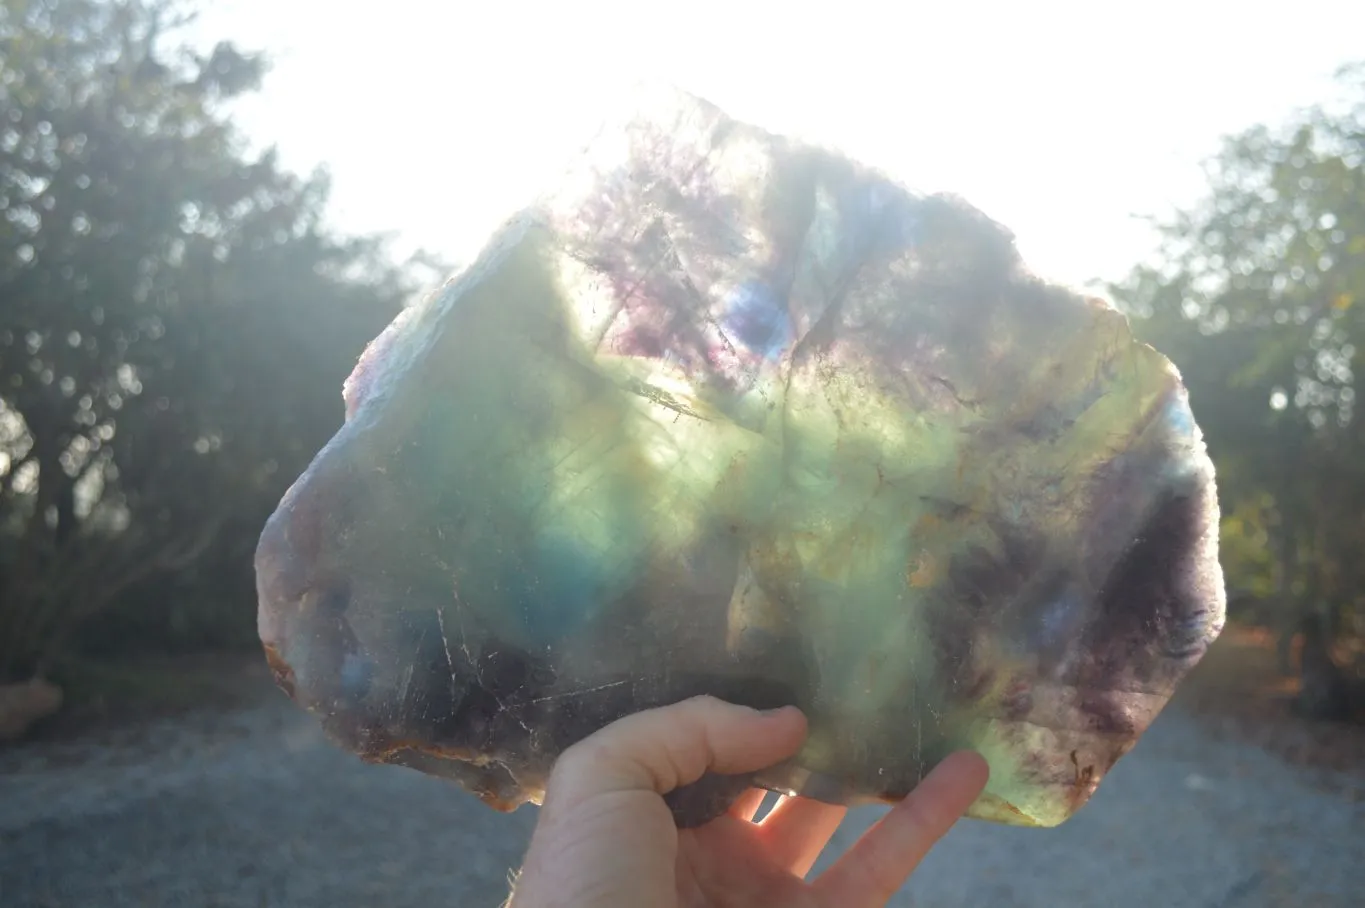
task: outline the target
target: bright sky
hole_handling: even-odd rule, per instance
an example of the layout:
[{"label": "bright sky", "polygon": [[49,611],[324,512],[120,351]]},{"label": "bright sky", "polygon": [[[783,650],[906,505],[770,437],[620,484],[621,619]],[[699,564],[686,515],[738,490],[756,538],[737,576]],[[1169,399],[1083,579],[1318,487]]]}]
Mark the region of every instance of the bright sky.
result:
[{"label": "bright sky", "polygon": [[1365,57],[1365,1],[1299,0],[1288,6],[1233,0],[1147,0],[1141,3],[1062,2],[919,4],[877,0],[826,2],[563,2],[388,0],[381,5],[317,0],[213,0],[199,22],[202,35],[272,52],[276,63],[262,93],[238,108],[239,120],[258,143],[279,145],[286,166],[303,171],[325,162],[334,177],[333,223],[350,231],[397,231],[402,251],[421,246],[462,261],[493,224],[539,188],[596,129],[613,93],[625,79],[663,77],[769,129],[809,136],[883,168],[916,189],[956,192],[1014,231],[1024,258],[1041,275],[1074,284],[1120,276],[1152,249],[1152,235],[1134,214],[1158,213],[1198,195],[1201,160],[1216,149],[1219,137],[1257,122],[1277,122],[1296,107],[1328,99],[1332,71],[1354,57]]}]

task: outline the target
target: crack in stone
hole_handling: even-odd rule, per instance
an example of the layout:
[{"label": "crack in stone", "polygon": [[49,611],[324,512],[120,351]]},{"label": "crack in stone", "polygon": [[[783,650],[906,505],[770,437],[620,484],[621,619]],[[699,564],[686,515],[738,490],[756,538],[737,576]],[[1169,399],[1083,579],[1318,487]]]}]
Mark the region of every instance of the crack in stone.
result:
[{"label": "crack in stone", "polygon": [[624,679],[583,689],[562,692],[534,699],[528,702],[538,704],[564,698],[585,695],[631,683],[631,679]]}]

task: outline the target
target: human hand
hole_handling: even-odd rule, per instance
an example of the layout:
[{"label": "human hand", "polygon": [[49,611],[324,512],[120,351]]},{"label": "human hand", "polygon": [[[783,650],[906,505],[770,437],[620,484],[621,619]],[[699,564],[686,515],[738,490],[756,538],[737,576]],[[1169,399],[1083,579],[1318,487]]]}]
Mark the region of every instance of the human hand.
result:
[{"label": "human hand", "polygon": [[848,810],[805,798],[784,798],[760,823],[751,822],[765,794],[754,788],[740,797],[727,814],[698,828],[679,830],[662,794],[699,779],[706,771],[733,774],[756,771],[794,755],[806,736],[806,719],[795,707],[762,714],[706,696],[625,717],[566,750],[553,768],[541,814],[509,906],[513,908],[637,908],[658,906],[748,908],[755,906],[865,908],[884,905],[928,852],[980,794],[989,776],[985,760],[970,751],[949,756],[831,867],[809,884],[804,879]]}]

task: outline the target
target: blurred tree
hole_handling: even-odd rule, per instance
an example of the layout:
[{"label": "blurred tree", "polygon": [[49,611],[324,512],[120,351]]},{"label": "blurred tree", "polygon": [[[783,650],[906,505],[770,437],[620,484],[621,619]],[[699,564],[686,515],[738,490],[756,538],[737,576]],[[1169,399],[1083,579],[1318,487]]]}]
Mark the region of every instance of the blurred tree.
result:
[{"label": "blurred tree", "polygon": [[261,83],[263,60],[222,43],[205,55],[171,43],[189,16],[176,0],[0,0],[0,571],[0,681],[26,676],[58,657],[83,623],[136,593],[135,608],[170,617],[165,600],[232,599],[228,620],[207,633],[249,635],[254,627],[250,557],[260,525],[287,485],[341,421],[340,384],[365,342],[377,333],[414,289],[409,272],[387,262],[380,240],[333,238],[320,224],[328,189],[323,174],[303,180],[279,169],[273,151],[251,159],[223,107]]},{"label": "blurred tree", "polygon": [[1223,557],[1231,588],[1249,601],[1271,602],[1282,627],[1292,631],[1312,611],[1334,632],[1365,615],[1365,434],[1357,407],[1354,368],[1357,351],[1365,349],[1365,64],[1340,71],[1344,103],[1307,109],[1281,129],[1259,126],[1229,139],[1209,167],[1209,193],[1201,203],[1162,225],[1163,248],[1155,263],[1139,268],[1110,292],[1130,314],[1139,333],[1173,359],[1182,371],[1218,469],[1223,510]]}]

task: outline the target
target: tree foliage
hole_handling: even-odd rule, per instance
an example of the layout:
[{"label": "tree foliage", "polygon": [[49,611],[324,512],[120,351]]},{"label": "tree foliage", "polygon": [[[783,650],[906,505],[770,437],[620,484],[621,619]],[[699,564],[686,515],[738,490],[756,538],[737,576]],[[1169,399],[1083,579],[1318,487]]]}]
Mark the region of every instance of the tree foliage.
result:
[{"label": "tree foliage", "polygon": [[1184,376],[1218,470],[1223,511],[1223,557],[1233,595],[1273,604],[1290,623],[1306,610],[1320,612],[1334,628],[1365,615],[1365,423],[1356,395],[1357,354],[1365,348],[1365,66],[1352,66],[1339,73],[1344,103],[1307,109],[1282,127],[1258,126],[1229,139],[1208,168],[1209,189],[1202,202],[1162,225],[1163,248],[1155,263],[1137,269],[1111,292],[1131,314],[1139,332],[1176,362]]},{"label": "tree foliage", "polygon": [[214,623],[206,633],[249,635],[252,625],[250,555],[259,526],[286,487],[341,419],[339,386],[358,353],[413,290],[408,271],[390,265],[378,238],[338,238],[323,228],[326,175],[304,178],[282,171],[273,152],[251,157],[223,107],[232,99],[259,87],[264,60],[223,43],[204,55],[174,42],[187,17],[173,0],[0,0],[0,656],[0,679],[32,673],[63,652],[74,632],[112,609],[119,627],[162,636],[167,622],[191,623],[230,601],[226,628]]},{"label": "tree foliage", "polygon": [[[262,522],[287,485],[341,421],[340,383],[363,346],[416,288],[412,271],[390,265],[380,238],[339,238],[323,228],[327,177],[288,174],[271,151],[251,156],[224,109],[262,84],[264,60],[226,43],[200,54],[176,42],[188,15],[179,0],[0,0],[0,681],[40,670],[75,642],[127,646],[130,638],[213,642],[253,636],[251,551]],[[1356,395],[1357,352],[1365,348],[1365,70],[1365,65],[1342,70],[1343,104],[1311,108],[1282,126],[1258,126],[1231,138],[1210,165],[1203,201],[1162,224],[1162,253],[1110,290],[1140,333],[1180,366],[1219,471],[1225,565],[1234,596],[1272,603],[1286,617],[1319,610],[1333,627],[1365,619],[1365,423]]]}]

